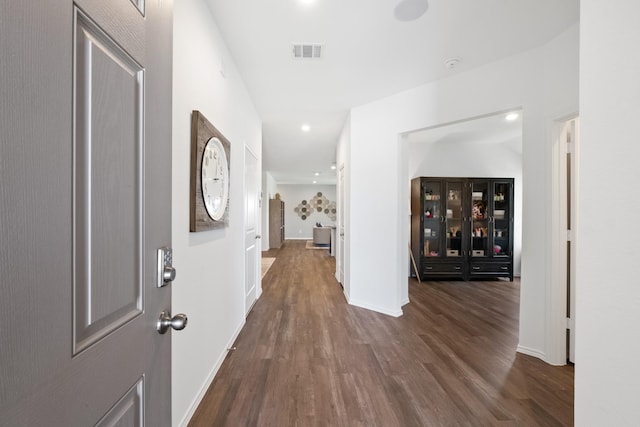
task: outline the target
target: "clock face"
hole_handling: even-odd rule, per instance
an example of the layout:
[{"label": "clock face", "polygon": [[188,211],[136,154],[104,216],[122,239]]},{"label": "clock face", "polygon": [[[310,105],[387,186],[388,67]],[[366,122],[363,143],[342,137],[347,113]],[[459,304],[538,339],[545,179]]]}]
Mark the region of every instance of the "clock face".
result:
[{"label": "clock face", "polygon": [[201,170],[201,177],[202,195],[205,208],[212,220],[217,221],[223,217],[227,207],[229,188],[229,172],[227,155],[221,142],[218,138],[213,137],[207,141],[203,152]]}]

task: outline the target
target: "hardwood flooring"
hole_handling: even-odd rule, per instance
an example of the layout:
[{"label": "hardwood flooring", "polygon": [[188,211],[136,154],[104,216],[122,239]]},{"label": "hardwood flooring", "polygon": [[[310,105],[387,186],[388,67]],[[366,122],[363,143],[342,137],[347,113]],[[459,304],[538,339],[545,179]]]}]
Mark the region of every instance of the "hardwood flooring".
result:
[{"label": "hardwood flooring", "polygon": [[327,251],[305,250],[303,241],[286,241],[282,249],[268,253],[277,258],[263,280],[263,294],[254,307],[235,345],[236,350],[229,353],[188,426],[385,426],[573,426],[573,367],[552,367],[535,358],[516,353],[518,326],[519,283],[502,281],[476,282],[429,282],[420,284],[411,279],[409,291],[411,303],[402,307],[405,315],[395,318],[348,305],[334,276],[335,262]]}]

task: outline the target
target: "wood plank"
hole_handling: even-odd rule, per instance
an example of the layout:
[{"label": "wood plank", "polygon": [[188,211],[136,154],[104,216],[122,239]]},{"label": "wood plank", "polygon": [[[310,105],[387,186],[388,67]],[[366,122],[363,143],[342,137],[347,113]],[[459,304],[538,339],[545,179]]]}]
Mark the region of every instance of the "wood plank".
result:
[{"label": "wood plank", "polygon": [[237,350],[229,354],[190,423],[190,427],[251,425],[260,426],[455,426],[573,425],[573,367],[551,367],[540,360],[514,352],[518,342],[519,283],[500,280],[483,282],[438,281],[420,284],[414,279],[409,280],[410,303],[403,308],[405,315],[395,318],[348,305],[334,276],[336,260],[323,251],[305,250],[303,241],[286,241],[282,248],[267,254],[277,258],[263,282],[263,295],[256,304],[235,344]]}]

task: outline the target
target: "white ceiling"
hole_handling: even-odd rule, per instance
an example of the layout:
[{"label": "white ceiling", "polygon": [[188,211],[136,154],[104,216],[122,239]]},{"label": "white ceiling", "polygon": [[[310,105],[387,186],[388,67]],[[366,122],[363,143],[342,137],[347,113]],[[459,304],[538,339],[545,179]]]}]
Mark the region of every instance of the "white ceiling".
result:
[{"label": "white ceiling", "polygon": [[[269,171],[278,183],[335,183],[335,172],[329,168],[335,160],[336,144],[350,108],[512,55],[544,44],[576,22],[579,16],[579,0],[430,0],[427,12],[417,20],[402,23],[394,18],[394,8],[401,0],[315,0],[309,4],[296,0],[207,0],[219,27],[263,122],[263,170]],[[319,43],[324,45],[324,57],[318,60],[293,60],[291,43]],[[457,56],[461,61],[452,71],[444,67],[444,61]],[[303,123],[310,124],[311,132],[303,133],[300,129]]]},{"label": "white ceiling", "polygon": [[[509,144],[513,150],[521,154],[522,150],[522,110],[513,111],[480,117],[413,132],[407,135],[407,139],[410,144],[436,143],[441,144],[465,144],[471,142],[475,144]],[[507,113],[514,113],[518,116],[512,120],[506,120]]]}]

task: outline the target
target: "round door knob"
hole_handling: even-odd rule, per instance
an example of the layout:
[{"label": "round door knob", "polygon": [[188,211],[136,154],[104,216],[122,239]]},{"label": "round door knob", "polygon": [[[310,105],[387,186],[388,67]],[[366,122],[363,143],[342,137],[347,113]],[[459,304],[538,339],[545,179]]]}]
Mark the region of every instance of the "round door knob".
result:
[{"label": "round door knob", "polygon": [[184,329],[187,325],[188,319],[186,315],[181,313],[176,315],[172,317],[170,313],[164,310],[160,315],[157,325],[157,329],[160,334],[166,333],[169,328],[176,330],[180,330]]}]

